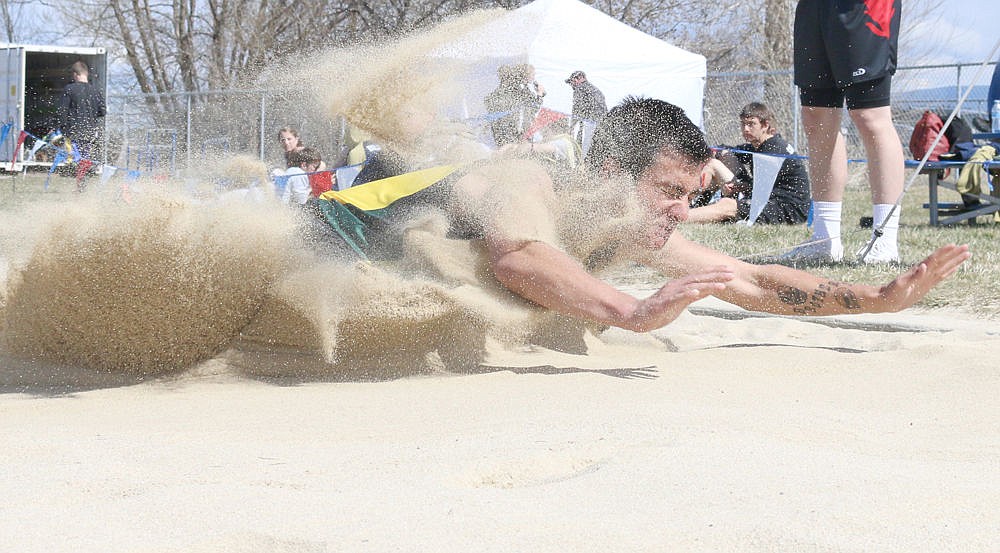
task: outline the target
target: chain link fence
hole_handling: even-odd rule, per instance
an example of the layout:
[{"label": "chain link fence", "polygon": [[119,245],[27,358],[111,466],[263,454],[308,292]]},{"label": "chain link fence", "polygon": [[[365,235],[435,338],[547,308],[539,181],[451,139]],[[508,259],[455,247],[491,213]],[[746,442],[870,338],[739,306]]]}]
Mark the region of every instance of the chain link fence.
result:
[{"label": "chain link fence", "polygon": [[251,155],[283,169],[284,159],[277,137],[280,128],[288,126],[298,130],[305,145],[316,146],[328,157],[337,152],[344,132],[343,122],[331,122],[320,106],[310,103],[304,94],[286,91],[226,90],[203,93],[117,95],[109,97],[106,123],[107,149],[107,162],[120,168],[163,174],[181,174],[188,170],[194,171],[216,161],[221,157],[238,153]]},{"label": "chain link fence", "polygon": [[[309,94],[278,90],[229,91],[142,95],[117,95],[109,98],[107,125],[107,162],[122,168],[176,174],[206,166],[220,156],[235,153],[251,154],[273,165],[279,165],[283,159],[277,140],[277,130],[287,125],[299,130],[304,143],[318,148],[326,157],[333,158],[340,152],[345,126],[343,122],[331,119]],[[738,112],[750,101],[763,101],[775,112],[778,131],[804,155],[808,151],[800,121],[797,91],[790,71],[774,72],[712,73],[707,77],[704,107],[705,132],[711,145],[735,145],[744,142],[739,129]],[[893,81],[892,101],[895,122],[903,146],[908,143],[913,126],[926,109],[947,117],[969,85],[975,86],[959,112],[970,124],[974,117],[987,117],[986,94],[994,63],[980,71],[981,64],[936,65],[899,68]],[[865,156],[861,142],[845,113],[843,128],[851,157],[858,158]]]},{"label": "chain link fence", "polygon": [[[807,155],[808,150],[799,115],[798,93],[793,81],[791,71],[771,72],[713,73],[707,77],[705,97],[705,129],[710,145],[735,145],[745,142],[740,133],[738,114],[748,102],[761,101],[768,105],[775,114],[778,131],[801,153]],[[969,85],[974,87],[958,114],[971,126],[975,117],[988,119],[987,92],[995,63],[989,62],[984,69],[982,64],[961,64],[903,67],[898,69],[892,83],[892,103],[894,120],[901,142],[909,155],[907,145],[914,126],[926,110],[934,111],[945,119],[958,104]],[[848,147],[848,155],[853,158],[864,158],[864,150],[860,139],[845,112],[843,129]]]}]

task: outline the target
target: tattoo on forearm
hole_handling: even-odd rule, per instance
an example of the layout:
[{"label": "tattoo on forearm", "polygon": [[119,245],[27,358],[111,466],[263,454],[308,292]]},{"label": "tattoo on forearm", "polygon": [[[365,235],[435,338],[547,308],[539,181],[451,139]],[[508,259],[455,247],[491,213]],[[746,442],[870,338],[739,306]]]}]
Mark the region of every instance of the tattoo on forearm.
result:
[{"label": "tattoo on forearm", "polygon": [[814,291],[810,294],[805,291],[789,286],[780,287],[777,291],[777,296],[781,302],[794,307],[792,312],[802,315],[811,315],[818,311],[829,298],[848,311],[855,311],[861,308],[860,301],[847,284],[835,281],[827,281],[818,285]]},{"label": "tattoo on forearm", "polygon": [[859,298],[848,288],[844,287],[838,289],[835,293],[835,299],[841,306],[848,310],[853,311],[860,310],[861,306]]},{"label": "tattoo on forearm", "polygon": [[806,302],[808,295],[803,291],[790,286],[778,288],[777,293],[779,300],[788,305],[800,305]]}]

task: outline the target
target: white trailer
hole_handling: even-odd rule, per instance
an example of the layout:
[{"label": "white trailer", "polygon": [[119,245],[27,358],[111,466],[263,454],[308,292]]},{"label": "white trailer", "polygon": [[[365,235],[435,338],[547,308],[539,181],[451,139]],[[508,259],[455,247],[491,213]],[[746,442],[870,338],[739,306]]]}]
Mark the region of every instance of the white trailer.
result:
[{"label": "white trailer", "polygon": [[[57,115],[59,101],[65,86],[71,82],[70,65],[79,60],[85,62],[90,68],[89,82],[93,84],[107,97],[107,54],[104,48],[27,45],[0,43],[0,117],[3,123],[13,123],[9,134],[0,146],[0,171],[18,171],[27,166],[51,166],[51,158],[27,160],[36,136],[39,140],[58,126]],[[30,134],[12,161],[21,129]]]}]

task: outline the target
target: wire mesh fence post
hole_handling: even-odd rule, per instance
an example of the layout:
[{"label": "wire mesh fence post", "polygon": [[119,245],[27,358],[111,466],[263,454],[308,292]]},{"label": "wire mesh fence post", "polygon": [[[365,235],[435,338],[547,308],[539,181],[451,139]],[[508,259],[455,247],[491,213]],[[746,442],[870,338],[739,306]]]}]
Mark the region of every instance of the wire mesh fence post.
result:
[{"label": "wire mesh fence post", "polygon": [[265,158],[265,154],[264,150],[265,144],[265,126],[266,104],[266,93],[262,91],[260,95],[259,108],[259,121],[258,142],[259,144],[258,153],[259,158],[262,162]]},{"label": "wire mesh fence post", "polygon": [[187,168],[191,166],[192,132],[192,96],[187,94],[186,103],[186,129],[185,133],[186,155],[185,159]]}]

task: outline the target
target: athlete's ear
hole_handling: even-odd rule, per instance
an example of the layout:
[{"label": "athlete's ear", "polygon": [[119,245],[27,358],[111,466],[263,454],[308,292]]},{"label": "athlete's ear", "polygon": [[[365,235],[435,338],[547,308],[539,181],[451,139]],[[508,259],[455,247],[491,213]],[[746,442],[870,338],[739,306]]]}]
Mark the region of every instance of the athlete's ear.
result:
[{"label": "athlete's ear", "polygon": [[600,175],[605,178],[610,178],[619,175],[622,171],[622,167],[620,163],[617,159],[608,156],[603,162],[599,172]]}]

